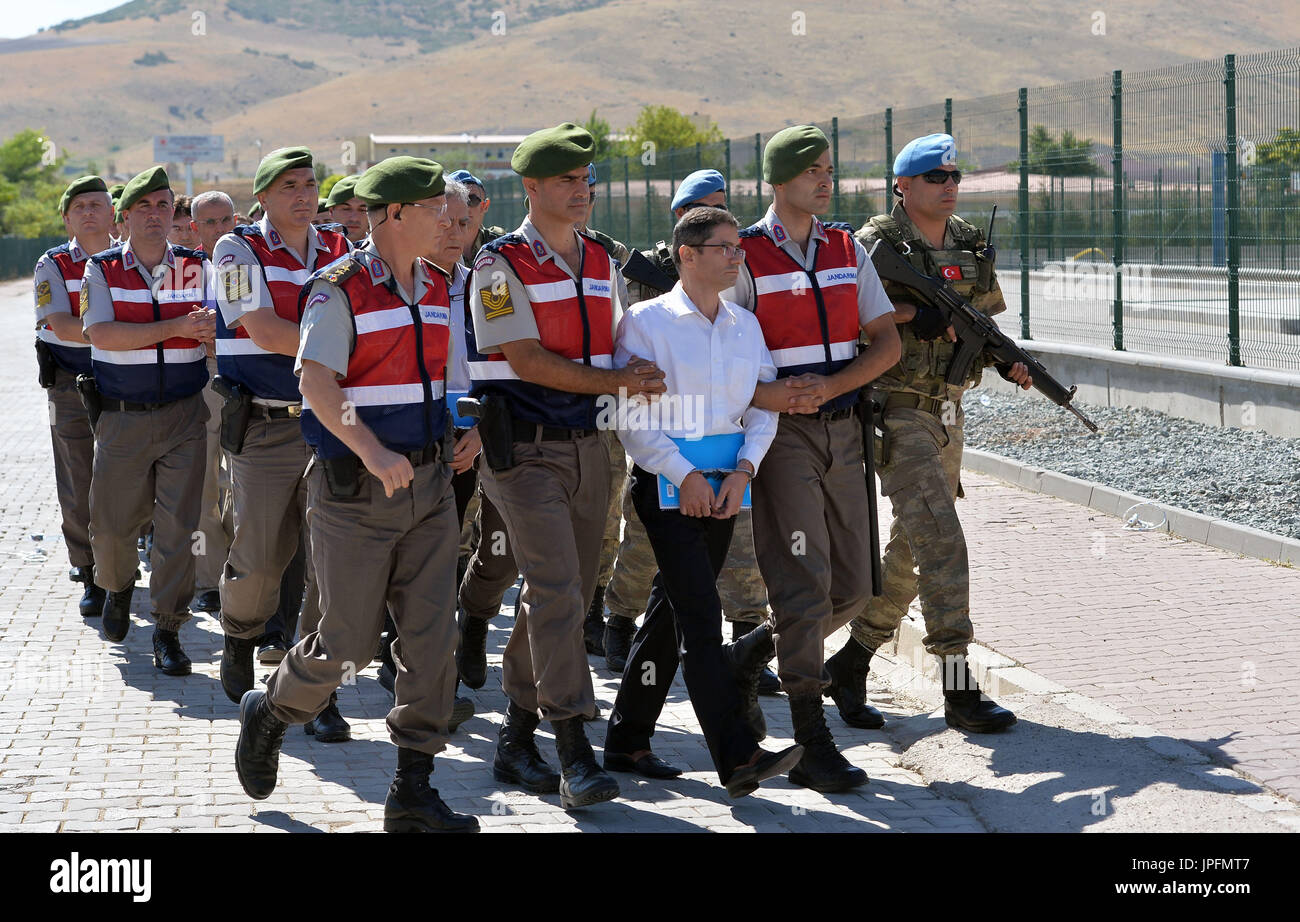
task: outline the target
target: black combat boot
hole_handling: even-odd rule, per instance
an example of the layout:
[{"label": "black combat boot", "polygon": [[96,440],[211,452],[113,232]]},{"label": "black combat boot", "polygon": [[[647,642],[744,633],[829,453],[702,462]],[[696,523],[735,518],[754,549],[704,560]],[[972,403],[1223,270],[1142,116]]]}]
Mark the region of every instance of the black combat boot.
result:
[{"label": "black combat boot", "polygon": [[945,700],[945,720],[948,726],[974,733],[988,733],[1003,730],[1016,723],[1016,715],[983,695],[968,668],[965,655],[941,656],[943,675],[943,692]]},{"label": "black combat boot", "polygon": [[304,725],[304,730],[306,734],[314,736],[318,741],[328,743],[348,741],[351,739],[350,732],[350,726],[342,716],[337,707],[337,692],[332,692],[328,704],[315,718]]},{"label": "black combat boot", "polygon": [[257,642],[256,638],[243,639],[225,635],[222,657],[220,667],[220,680],[223,689],[232,702],[240,703],[245,693],[254,687],[254,677],[253,656]]},{"label": "black combat boot", "polygon": [[620,792],[618,782],[598,765],[585,734],[582,717],[573,717],[551,722],[556,739],[556,745],[562,768],[562,776],[559,788],[562,808],[571,809],[587,806],[615,798]]},{"label": "black combat boot", "polygon": [[742,699],[742,718],[753,734],[756,742],[766,739],[766,725],[764,716],[757,700],[759,678],[766,664],[775,653],[771,624],[764,624],[744,634],[739,639],[723,648],[731,667],[734,678]]},{"label": "black combat boot", "polygon": [[416,750],[399,747],[397,769],[384,804],[384,831],[390,833],[417,832],[422,833],[479,832],[479,822],[475,816],[454,813],[440,798],[436,789],[430,787],[429,780],[433,770],[433,756]]},{"label": "black combat boot", "polygon": [[621,675],[627,664],[627,659],[630,654],[633,638],[637,629],[635,620],[612,614],[605,625],[603,648],[608,668],[612,671]]},{"label": "black combat boot", "polygon": [[832,683],[823,691],[823,695],[833,699],[843,720],[850,726],[863,729],[877,729],[883,726],[885,719],[879,711],[866,703],[865,683],[873,653],[850,636],[843,648],[826,661],[825,666]]},{"label": "black combat boot", "polygon": [[482,687],[486,679],[486,641],[489,621],[462,613],[459,618],[460,641],[455,654],[455,661],[460,679],[468,688],[477,689]]},{"label": "black combat boot", "polygon": [[533,793],[540,794],[555,793],[560,790],[560,774],[544,761],[536,745],[534,733],[540,721],[537,715],[510,702],[499,735],[499,741],[493,766],[493,778],[504,783],[516,784]]},{"label": "black combat boot", "polygon": [[584,622],[583,629],[585,645],[588,655],[605,656],[604,635],[605,631],[604,604],[605,587],[598,584]]},{"label": "black combat boot", "polygon": [[130,606],[135,587],[133,582],[123,590],[107,592],[103,606],[102,623],[105,636],[111,641],[118,642],[123,641],[130,628]]},{"label": "black combat boot", "polygon": [[79,614],[84,618],[101,617],[107,592],[94,583],[94,565],[86,567],[73,567],[70,574],[71,581],[84,584],[83,596],[79,602]]},{"label": "black combat boot", "polygon": [[220,610],[220,595],[218,589],[206,589],[197,594],[191,605],[191,611],[219,614]]},{"label": "black combat boot", "polygon": [[[766,663],[759,674],[757,689],[757,694],[763,696],[778,696],[781,692],[781,684],[779,678]],[[752,632],[758,625],[751,622],[738,622],[732,622],[732,642]]]},{"label": "black combat boot", "polygon": [[278,757],[287,725],[272,714],[266,700],[266,693],[258,688],[247,692],[240,701],[240,729],[235,757],[237,773],[243,789],[253,799],[261,800],[269,796],[275,788],[278,771]]},{"label": "black combat boot", "polygon": [[191,660],[182,649],[177,631],[170,631],[155,627],[152,640],[155,666],[167,676],[183,676],[190,675],[192,670]]},{"label": "black combat boot", "polygon": [[820,692],[789,695],[794,727],[795,741],[804,747],[804,755],[788,775],[791,783],[824,793],[845,791],[867,783],[868,777],[864,771],[851,765],[837,749],[825,721]]}]

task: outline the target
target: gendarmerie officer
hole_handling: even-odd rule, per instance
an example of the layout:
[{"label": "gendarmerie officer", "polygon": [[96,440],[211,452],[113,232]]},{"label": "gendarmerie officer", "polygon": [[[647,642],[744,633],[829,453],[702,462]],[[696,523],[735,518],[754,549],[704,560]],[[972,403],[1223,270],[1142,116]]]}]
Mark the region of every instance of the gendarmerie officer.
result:
[{"label": "gendarmerie officer", "polygon": [[34,282],[39,383],[47,391],[57,493],[62,517],[62,531],[71,566],[70,579],[85,585],[79,608],[82,617],[98,617],[102,611],[106,592],[95,584],[94,565],[89,534],[89,499],[94,441],[89,415],[76,388],[76,375],[91,373],[90,345],[82,336],[80,292],[85,265],[90,256],[110,248],[113,208],[105,182],[98,176],[82,176],[68,185],[58,204],[70,240],[45,252],[35,265]]},{"label": "gendarmerie officer", "polygon": [[420,158],[394,156],[368,169],[354,191],[368,206],[371,235],[367,246],[315,273],[306,292],[298,360],[304,404],[303,431],[314,452],[309,481],[308,517],[322,612],[318,630],[305,636],[288,653],[263,690],[252,689],[243,696],[236,766],[245,792],[260,800],[274,790],[282,735],[289,723],[305,723],[326,707],[336,687],[371,659],[388,605],[397,627],[395,705],[386,719],[390,737],[398,747],[397,771],[385,803],[385,831],[478,831],[475,817],[453,813],[429,785],[434,756],[446,747],[456,678],[453,657],[456,636],[454,588],[458,533],[449,464],[451,449],[443,386],[449,343],[449,304],[446,276],[424,258],[448,227],[442,166]]},{"label": "gendarmerie officer", "polygon": [[[844,790],[867,782],[867,776],[838,753],[824,718],[822,706],[824,639],[856,614],[871,593],[870,547],[862,525],[867,520],[868,500],[860,422],[855,415],[860,389],[898,359],[899,343],[891,308],[865,250],[846,228],[823,224],[816,216],[829,210],[833,171],[827,137],[813,125],[786,128],[773,136],[763,152],[763,176],[773,189],[774,202],[761,221],[740,233],[747,257],[732,300],[755,311],[778,370],[776,381],[758,387],[754,404],[782,412],[776,437],[765,458],[763,475],[753,486],[753,516],[756,554],[774,614],[780,680],[789,697],[796,740],[806,748],[803,758],[789,776],[792,783],[822,791]],[[871,345],[858,355],[859,333],[864,332]],[[770,629],[765,626],[742,638],[742,644]]]},{"label": "gendarmerie officer", "polygon": [[189,675],[192,664],[179,643],[178,629],[191,617],[188,607],[194,589],[195,559],[191,543],[199,522],[204,472],[207,408],[200,393],[208,379],[204,344],[213,341],[215,320],[208,284],[209,267],[204,254],[166,242],[172,219],[172,193],[165,170],[157,166],[135,176],[125,187],[117,206],[129,231],[125,242],[90,258],[81,289],[83,328],[92,345],[91,359],[100,415],[95,424],[95,453],[90,494],[90,534],[98,585],[108,591],[102,621],[107,638],[120,642],[127,634],[137,560],[136,538],[152,518],[154,525],[150,593],[155,627],[153,642],[155,665],[167,675]]},{"label": "gendarmerie officer", "polygon": [[[279,606],[281,583],[302,537],[307,493],[302,474],[311,455],[300,425],[301,399],[293,364],[299,341],[300,291],[312,272],[348,254],[352,246],[341,233],[311,226],[317,197],[312,153],[303,146],[269,152],[255,173],[254,190],[267,213],[257,224],[241,226],[217,241],[213,256],[223,323],[218,325],[216,347],[219,371],[231,411],[241,413],[243,421],[227,420],[221,435],[230,466],[234,532],[220,584],[224,645],[220,673],[223,690],[236,703],[254,684],[253,656],[258,641]],[[323,741],[345,741],[351,734],[332,697],[329,707],[307,728]],[[312,633],[319,618],[312,567],[307,565],[307,602],[302,617],[302,635]],[[294,626],[285,624],[285,632],[291,639]]]},{"label": "gendarmerie officer", "polygon": [[[512,155],[512,168],[521,176],[530,211],[518,230],[487,245],[476,258],[471,296],[476,348],[489,360],[470,362],[473,393],[484,401],[485,416],[479,424],[484,450],[479,469],[484,492],[504,518],[513,554],[525,577],[516,620],[503,660],[503,687],[510,701],[494,764],[494,777],[540,793],[559,791],[566,809],[610,799],[618,794],[618,783],[598,767],[581,723],[597,708],[582,635],[583,619],[591,600],[608,509],[609,457],[596,429],[597,394],[663,392],[662,372],[638,359],[619,372],[612,369],[613,335],[626,295],[618,270],[601,244],[574,229],[586,218],[593,137],[578,125],[567,123],[529,135]],[[533,738],[539,718],[551,720],[562,768],[562,779],[542,759]]]}]

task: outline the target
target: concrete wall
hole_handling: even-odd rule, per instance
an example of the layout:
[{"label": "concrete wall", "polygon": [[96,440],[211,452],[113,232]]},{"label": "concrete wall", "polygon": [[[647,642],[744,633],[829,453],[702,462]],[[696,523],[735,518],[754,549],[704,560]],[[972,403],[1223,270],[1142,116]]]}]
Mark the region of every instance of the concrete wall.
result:
[{"label": "concrete wall", "polygon": [[[1079,401],[1103,406],[1142,407],[1207,424],[1265,431],[1275,436],[1300,438],[1300,375],[1257,369],[1244,369],[1139,353],[1120,352],[1083,346],[1035,341],[1018,341],[1020,346],[1038,358],[1057,380],[1067,386],[1077,383]],[[981,387],[1010,392],[1014,387],[991,370],[984,375]]]}]

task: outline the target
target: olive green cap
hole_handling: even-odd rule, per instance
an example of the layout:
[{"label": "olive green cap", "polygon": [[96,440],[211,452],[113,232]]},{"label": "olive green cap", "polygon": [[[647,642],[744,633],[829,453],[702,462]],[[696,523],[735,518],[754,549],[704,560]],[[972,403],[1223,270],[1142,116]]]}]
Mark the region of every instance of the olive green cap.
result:
[{"label": "olive green cap", "polygon": [[326,200],[326,207],[331,208],[345,203],[355,196],[355,187],[360,177],[359,173],[341,177],[333,186]]},{"label": "olive green cap", "polygon": [[103,179],[95,175],[86,175],[75,180],[67,186],[60,199],[59,205],[60,213],[66,215],[73,198],[84,193],[95,192],[102,192],[107,193],[108,189]]},{"label": "olive green cap", "polygon": [[821,154],[829,148],[829,142],[825,134],[814,125],[801,125],[787,128],[776,133],[765,146],[763,156],[763,180],[773,185],[786,183],[814,164]]},{"label": "olive green cap", "polygon": [[555,127],[537,131],[527,136],[516,148],[511,159],[511,167],[520,176],[538,178],[557,176],[592,163],[595,147],[595,141],[592,135],[582,127],[572,123],[564,123]]},{"label": "olive green cap", "polygon": [[290,169],[313,168],[313,158],[310,149],[301,146],[282,148],[272,151],[263,158],[255,172],[253,192],[255,195],[262,192],[283,172]]},{"label": "olive green cap", "polygon": [[164,189],[170,189],[170,182],[164,168],[160,166],[155,166],[140,173],[127,182],[117,202],[117,210],[119,214],[123,213],[145,195]]},{"label": "olive green cap", "polygon": [[383,160],[367,169],[356,181],[352,195],[362,200],[367,206],[408,203],[445,194],[445,183],[442,166],[436,162],[428,159],[408,156],[396,156]]},{"label": "olive green cap", "polygon": [[125,183],[118,183],[108,188],[108,192],[113,203],[116,204],[120,199],[120,197],[125,188]]}]

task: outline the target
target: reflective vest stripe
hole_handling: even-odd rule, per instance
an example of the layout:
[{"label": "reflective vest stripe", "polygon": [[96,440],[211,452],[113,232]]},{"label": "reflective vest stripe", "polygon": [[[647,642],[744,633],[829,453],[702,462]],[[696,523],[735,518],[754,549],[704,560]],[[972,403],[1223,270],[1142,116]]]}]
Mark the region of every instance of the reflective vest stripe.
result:
[{"label": "reflective vest stripe", "polygon": [[[478,380],[521,380],[513,370],[508,361],[500,360],[468,362],[471,378]],[[591,367],[606,369],[612,369],[612,355],[591,355]],[[570,359],[575,363],[582,364],[583,358]]]},{"label": "reflective vest stripe", "polygon": [[409,308],[405,306],[388,309],[375,310],[356,315],[354,319],[356,330],[358,336],[370,333],[412,325],[412,320]]},{"label": "reflective vest stripe", "polygon": [[87,349],[91,348],[89,343],[85,342],[68,341],[58,338],[56,334],[48,326],[40,328],[37,332],[38,338],[47,343],[68,348]]},{"label": "reflective vest stripe", "polygon": [[[421,405],[424,401],[424,387],[422,383],[409,384],[357,386],[341,388],[344,398],[356,407],[385,406],[394,406],[408,404]],[[444,382],[440,380],[430,381],[431,398],[435,400],[444,397]],[[309,401],[304,398],[303,403],[304,410],[312,408]]]},{"label": "reflective vest stripe", "polygon": [[[806,365],[823,362],[825,358],[825,349],[821,344],[812,346],[805,346],[771,350],[774,363],[778,368]],[[857,340],[830,343],[831,360],[836,361],[853,359],[857,353]]]},{"label": "reflective vest stripe", "polygon": [[313,271],[305,268],[297,269],[268,265],[262,270],[268,284],[277,282],[293,284],[299,286],[303,285]]},{"label": "reflective vest stripe", "polygon": [[241,339],[230,339],[220,338],[215,341],[215,351],[218,356],[249,355],[273,355],[279,353],[273,353],[258,346],[251,338]]},{"label": "reflective vest stripe", "polygon": [[[91,346],[91,356],[93,361],[119,365],[156,364],[159,351],[155,345],[144,349],[128,350],[102,350]],[[206,360],[206,352],[202,346],[188,348],[164,348],[162,352],[164,363],[188,363]]]}]

